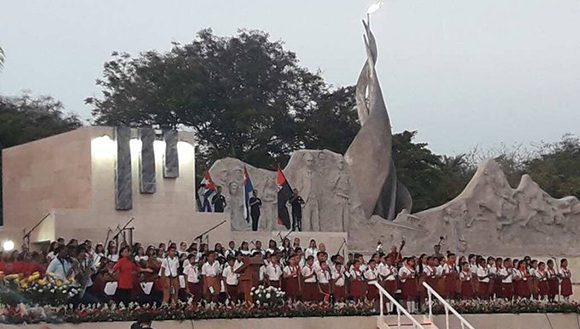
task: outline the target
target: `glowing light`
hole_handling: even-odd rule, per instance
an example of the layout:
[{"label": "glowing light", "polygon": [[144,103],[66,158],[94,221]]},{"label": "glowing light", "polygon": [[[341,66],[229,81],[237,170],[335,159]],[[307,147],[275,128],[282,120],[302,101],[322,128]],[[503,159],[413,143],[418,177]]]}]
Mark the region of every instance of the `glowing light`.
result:
[{"label": "glowing light", "polygon": [[367,11],[367,14],[372,14],[377,11],[377,10],[381,8],[381,7],[384,3],[384,0],[379,0],[374,3],[370,5]]},{"label": "glowing light", "polygon": [[4,251],[12,251],[14,249],[15,245],[13,241],[11,240],[7,240],[5,241],[4,241],[2,246]]},{"label": "glowing light", "polygon": [[100,137],[94,138],[91,142],[91,149],[93,157],[99,159],[111,159],[115,157],[116,151],[116,145],[115,141],[110,138],[110,137],[106,135]]},{"label": "glowing light", "polygon": [[187,142],[181,141],[180,140],[177,144],[177,148],[180,161],[193,161],[194,157],[194,153],[195,151],[193,145]]},{"label": "glowing light", "polygon": [[141,140],[137,139],[131,139],[130,142],[130,150],[133,157],[133,155],[137,155],[141,152],[142,144]]},{"label": "glowing light", "polygon": [[153,143],[154,152],[156,156],[164,154],[165,152],[166,145],[164,141],[155,140]]}]

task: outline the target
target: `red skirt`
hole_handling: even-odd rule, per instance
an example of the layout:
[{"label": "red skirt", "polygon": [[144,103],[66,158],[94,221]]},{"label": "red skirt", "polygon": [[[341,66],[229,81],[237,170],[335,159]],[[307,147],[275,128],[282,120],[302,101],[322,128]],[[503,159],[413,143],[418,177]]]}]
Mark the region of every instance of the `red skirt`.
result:
[{"label": "red skirt", "polygon": [[319,283],[318,286],[319,286],[318,297],[318,301],[329,302],[330,302],[330,293],[331,295],[330,284],[328,283]]},{"label": "red skirt", "polygon": [[366,296],[369,301],[376,300],[380,299],[379,298],[379,292],[377,287],[369,283]]},{"label": "red skirt", "polygon": [[384,282],[383,280],[383,285],[382,285],[387,292],[391,295],[394,296],[396,292],[397,288],[397,281],[395,280],[385,280]]},{"label": "red skirt", "polygon": [[226,291],[231,300],[237,300],[239,296],[238,287],[237,285],[226,285]]},{"label": "red skirt", "polygon": [[549,288],[548,281],[546,280],[542,281],[539,281],[538,285],[539,293],[540,298],[547,296],[549,293]]},{"label": "red skirt", "polygon": [[352,297],[356,300],[361,299],[366,295],[367,286],[366,282],[362,281],[358,281],[356,280],[351,282],[351,293]]},{"label": "red skirt", "polygon": [[345,300],[346,294],[345,286],[336,286],[335,284],[334,289],[334,297],[335,301],[341,302]]},{"label": "red skirt", "polygon": [[461,284],[461,295],[462,299],[469,299],[473,298],[474,293],[473,288],[473,283],[470,281],[462,281]]},{"label": "red skirt", "polygon": [[457,292],[457,275],[450,275],[445,278],[445,290],[447,298],[453,298],[456,296]]},{"label": "red skirt", "polygon": [[269,281],[269,285],[273,287],[280,288],[281,286],[281,282],[279,281]]},{"label": "red skirt", "polygon": [[558,280],[556,279],[550,279],[552,280],[548,280],[548,284],[549,288],[548,295],[551,299],[552,298],[559,294],[559,287]]},{"label": "red skirt", "polygon": [[518,297],[525,298],[529,298],[531,294],[530,289],[529,282],[526,280],[527,281],[521,280],[514,282],[515,295]]},{"label": "red skirt", "polygon": [[300,291],[299,278],[297,277],[290,277],[285,279],[285,288],[286,296],[287,298],[296,299],[300,296]]},{"label": "red skirt", "polygon": [[316,283],[304,283],[302,296],[304,301],[316,301],[319,292],[318,289],[318,284]]},{"label": "red skirt", "polygon": [[202,296],[202,287],[201,283],[196,283],[188,282],[187,285],[188,283],[189,292],[194,295],[193,296],[194,300],[197,301],[201,300]]},{"label": "red skirt", "polygon": [[405,300],[414,300],[417,296],[418,295],[417,282],[413,279],[408,279],[404,282],[401,282],[402,286],[402,299]]},{"label": "red skirt", "polygon": [[478,291],[479,289],[478,294],[479,298],[484,299],[489,299],[490,285],[490,283],[488,282],[479,282]]},{"label": "red skirt", "polygon": [[514,288],[512,283],[502,283],[502,297],[507,299],[510,300],[513,298],[514,292]]},{"label": "red skirt", "polygon": [[496,298],[504,298],[502,290],[502,284],[501,280],[495,280],[494,282],[493,291],[495,295]]},{"label": "red skirt", "polygon": [[561,284],[561,295],[565,297],[571,296],[572,294],[572,288],[571,279],[569,278],[563,278]]}]

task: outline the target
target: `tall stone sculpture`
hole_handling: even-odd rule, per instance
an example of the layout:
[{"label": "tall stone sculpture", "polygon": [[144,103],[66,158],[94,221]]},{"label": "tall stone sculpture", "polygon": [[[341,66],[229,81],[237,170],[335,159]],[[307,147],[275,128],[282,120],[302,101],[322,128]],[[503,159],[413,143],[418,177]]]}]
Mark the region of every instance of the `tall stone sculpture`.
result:
[{"label": "tall stone sculpture", "polygon": [[376,41],[370,27],[370,18],[367,22],[363,21],[365,32],[364,38],[367,55],[367,59],[358,78],[356,89],[356,96],[357,110],[361,128],[345,154],[345,158],[350,167],[351,173],[354,178],[354,184],[359,196],[362,208],[366,217],[377,215],[392,221],[401,210],[406,209],[410,211],[412,203],[408,190],[397,181],[392,155],[392,137],[390,121],[375,68],[377,53]]}]

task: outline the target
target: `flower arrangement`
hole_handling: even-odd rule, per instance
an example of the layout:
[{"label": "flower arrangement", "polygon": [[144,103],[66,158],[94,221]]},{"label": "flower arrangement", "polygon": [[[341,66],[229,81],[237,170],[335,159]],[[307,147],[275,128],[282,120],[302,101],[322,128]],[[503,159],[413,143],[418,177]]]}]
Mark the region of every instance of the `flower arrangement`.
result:
[{"label": "flower arrangement", "polygon": [[[580,313],[580,305],[576,302],[566,302],[552,303],[545,301],[538,301],[522,299],[517,301],[494,300],[492,301],[472,300],[450,301],[452,307],[462,314],[482,314],[505,313],[512,313],[516,314],[523,313]],[[436,302],[433,308],[433,314],[445,314],[444,306],[441,303]]]},{"label": "flower arrangement", "polygon": [[4,286],[0,295],[0,303],[11,305],[15,305],[19,303],[23,303],[33,305],[46,305],[57,306],[66,304],[79,293],[79,289],[75,286],[74,282],[49,276],[42,278],[40,273],[36,272],[27,277],[23,277],[19,274],[5,276],[3,280]]},{"label": "flower arrangement", "polygon": [[157,321],[168,320],[229,319],[254,318],[297,317],[363,316],[375,315],[374,306],[369,303],[347,303],[331,305],[326,304],[296,302],[292,303],[286,303],[269,307],[257,307],[253,305],[237,304],[224,305],[211,303],[207,304],[196,304],[189,301],[179,303],[173,306],[166,305],[162,306],[132,303],[128,305],[109,303],[111,304],[99,304],[74,308],[70,306],[62,306],[58,307],[48,306],[41,308],[26,307],[22,304],[15,307],[0,307],[0,324],[37,323],[41,321],[49,323],[60,323],[65,322],[72,323],[118,321],[133,321],[145,314]]},{"label": "flower arrangement", "polygon": [[282,305],[285,300],[285,292],[278,288],[272,286],[266,287],[262,285],[256,287],[252,287],[251,294],[253,298],[254,303],[259,307],[266,307],[278,305]]}]

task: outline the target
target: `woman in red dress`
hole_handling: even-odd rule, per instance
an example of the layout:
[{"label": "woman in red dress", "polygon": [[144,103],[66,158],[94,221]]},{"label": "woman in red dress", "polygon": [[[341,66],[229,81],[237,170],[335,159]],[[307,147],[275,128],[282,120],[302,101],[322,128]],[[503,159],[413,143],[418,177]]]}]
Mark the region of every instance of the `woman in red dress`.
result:
[{"label": "woman in red dress", "polygon": [[126,305],[130,302],[131,291],[134,289],[135,281],[135,274],[142,272],[152,272],[152,270],[147,268],[142,268],[135,264],[131,256],[129,246],[126,246],[121,249],[121,257],[111,271],[117,273],[117,278],[118,284],[116,292],[117,298]]},{"label": "woman in red dress", "polygon": [[560,293],[562,297],[563,297],[565,301],[569,301],[569,297],[572,295],[571,272],[568,268],[568,264],[567,259],[562,259],[561,261],[559,277],[561,278],[561,291]]}]

